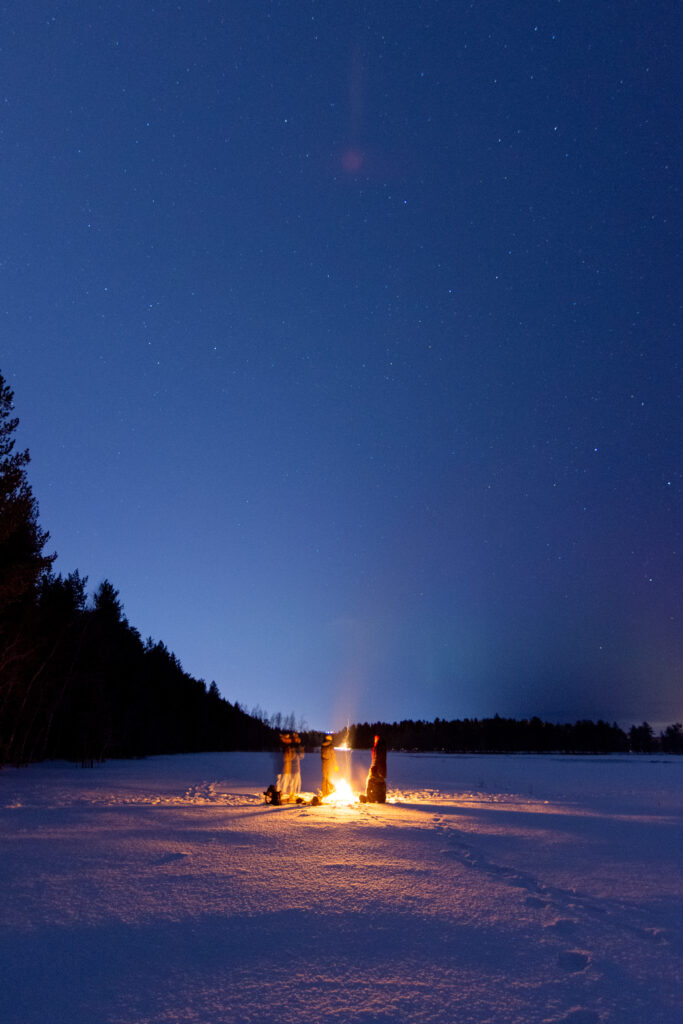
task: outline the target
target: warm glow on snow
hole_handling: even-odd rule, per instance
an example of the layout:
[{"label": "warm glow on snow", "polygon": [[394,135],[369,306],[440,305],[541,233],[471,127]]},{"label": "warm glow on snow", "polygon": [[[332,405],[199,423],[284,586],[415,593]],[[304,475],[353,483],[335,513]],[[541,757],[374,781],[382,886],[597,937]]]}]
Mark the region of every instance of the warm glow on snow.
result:
[{"label": "warm glow on snow", "polygon": [[388,767],[392,808],[353,801],[368,765],[368,750],[359,750],[337,774],[337,791],[320,806],[315,802],[322,764],[314,755],[302,761],[302,804],[282,808],[263,802],[263,780],[272,777],[273,752],[228,752],[109,760],[89,771],[56,760],[0,771],[0,862],[9,880],[0,893],[0,1018],[5,1024],[238,1022],[242,1024],[374,1024],[395,1022],[492,1024],[663,1024],[680,1019],[683,882],[680,853],[683,842],[683,760],[679,756],[420,755],[391,751]]}]

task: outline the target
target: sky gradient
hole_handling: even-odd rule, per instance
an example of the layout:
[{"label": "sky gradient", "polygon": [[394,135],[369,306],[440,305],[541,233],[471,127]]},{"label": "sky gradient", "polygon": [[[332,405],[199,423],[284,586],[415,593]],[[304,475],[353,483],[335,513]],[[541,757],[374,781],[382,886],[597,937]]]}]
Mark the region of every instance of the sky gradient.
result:
[{"label": "sky gradient", "polygon": [[217,683],[224,697],[326,728],[372,719],[504,716],[666,722],[683,720],[681,381],[680,11],[674,2],[372,3],[124,0],[89,4],[33,0],[0,12],[2,91],[0,206],[0,368],[14,391],[22,444],[31,450],[30,479],[61,570],[113,581],[132,625],[173,649],[188,673]]}]

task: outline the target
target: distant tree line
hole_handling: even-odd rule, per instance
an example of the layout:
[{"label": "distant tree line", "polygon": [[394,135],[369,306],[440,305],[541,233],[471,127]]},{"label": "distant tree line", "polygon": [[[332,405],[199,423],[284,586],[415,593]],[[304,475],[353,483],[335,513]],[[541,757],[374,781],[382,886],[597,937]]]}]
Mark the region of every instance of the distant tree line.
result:
[{"label": "distant tree line", "polygon": [[63,577],[51,571],[56,555],[43,552],[50,537],[38,524],[38,507],[27,478],[29,451],[14,451],[17,420],[13,415],[13,394],[0,373],[0,763],[20,764],[47,758],[67,758],[89,763],[106,758],[208,750],[267,749],[277,743],[277,731],[221,696],[214,681],[209,686],[185,672],[176,657],[161,643],[143,639],[127,620],[117,592],[108,580],[101,583],[90,602],[86,594],[87,577],[75,571]]},{"label": "distant tree line", "polygon": [[335,743],[347,742],[351,748],[366,749],[372,747],[374,734],[380,733],[391,750],[481,753],[550,752],[575,753],[613,753],[626,752],[649,753],[661,752],[683,754],[683,727],[680,722],[669,726],[657,736],[649,723],[633,726],[626,732],[616,724],[584,720],[571,724],[547,723],[536,717],[526,720],[503,718],[497,715],[492,718],[455,720],[436,719],[432,722],[407,720],[391,724],[382,722],[355,724],[335,735]]}]

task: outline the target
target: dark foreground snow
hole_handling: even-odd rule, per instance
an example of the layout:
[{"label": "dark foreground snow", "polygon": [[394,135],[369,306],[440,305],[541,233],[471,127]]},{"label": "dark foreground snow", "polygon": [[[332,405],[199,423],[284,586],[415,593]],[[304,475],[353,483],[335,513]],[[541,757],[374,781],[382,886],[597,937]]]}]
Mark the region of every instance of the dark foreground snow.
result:
[{"label": "dark foreground snow", "polygon": [[[108,763],[91,771],[60,763],[0,771],[0,1020],[5,1024],[290,1024],[387,1024],[391,1022],[518,1024],[675,1024],[683,1002],[683,758],[514,756],[492,757],[389,754],[389,804],[346,807],[264,806],[261,793],[275,777],[272,758],[261,754],[210,754]],[[339,755],[342,765],[360,789],[369,755]],[[304,763],[304,789],[319,785],[319,758],[309,754]]]}]

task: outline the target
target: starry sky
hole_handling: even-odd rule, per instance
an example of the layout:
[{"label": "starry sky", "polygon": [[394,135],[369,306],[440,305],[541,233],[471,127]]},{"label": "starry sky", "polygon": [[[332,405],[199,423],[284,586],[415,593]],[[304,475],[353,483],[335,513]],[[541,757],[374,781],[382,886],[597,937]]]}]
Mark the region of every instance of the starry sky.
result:
[{"label": "starry sky", "polygon": [[15,395],[20,444],[31,449],[30,479],[60,572],[80,569],[91,592],[108,577],[140,635],[164,641],[190,674],[216,683],[226,698],[326,730],[354,721],[505,716],[667,723],[683,719],[681,375],[680,9],[672,0],[452,0],[336,2],[332,0],[27,0],[0,8],[0,367]]}]

